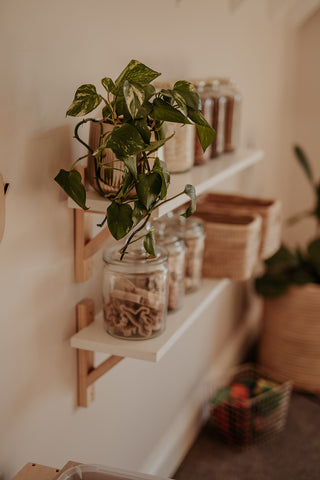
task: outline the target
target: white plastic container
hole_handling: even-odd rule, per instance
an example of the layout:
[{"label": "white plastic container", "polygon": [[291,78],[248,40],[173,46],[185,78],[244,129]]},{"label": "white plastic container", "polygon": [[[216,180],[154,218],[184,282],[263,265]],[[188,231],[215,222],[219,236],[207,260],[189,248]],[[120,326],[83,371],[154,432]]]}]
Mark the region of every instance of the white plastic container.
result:
[{"label": "white plastic container", "polygon": [[79,465],[72,467],[64,472],[59,476],[57,480],[168,480],[161,477],[155,476],[147,474],[135,472],[132,472],[120,469],[116,469],[100,465],[80,464]]}]

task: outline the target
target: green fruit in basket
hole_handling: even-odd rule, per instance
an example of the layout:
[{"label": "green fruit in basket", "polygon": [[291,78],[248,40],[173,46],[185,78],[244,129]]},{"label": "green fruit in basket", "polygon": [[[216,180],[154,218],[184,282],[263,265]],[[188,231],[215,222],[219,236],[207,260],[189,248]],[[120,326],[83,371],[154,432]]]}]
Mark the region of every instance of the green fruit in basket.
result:
[{"label": "green fruit in basket", "polygon": [[257,410],[262,417],[270,416],[269,415],[276,412],[280,405],[282,400],[282,393],[271,388],[270,389],[262,393],[261,398],[257,399]]},{"label": "green fruit in basket", "polygon": [[219,405],[224,402],[230,399],[230,387],[223,387],[218,390],[215,395],[211,398],[210,403],[215,406]]}]

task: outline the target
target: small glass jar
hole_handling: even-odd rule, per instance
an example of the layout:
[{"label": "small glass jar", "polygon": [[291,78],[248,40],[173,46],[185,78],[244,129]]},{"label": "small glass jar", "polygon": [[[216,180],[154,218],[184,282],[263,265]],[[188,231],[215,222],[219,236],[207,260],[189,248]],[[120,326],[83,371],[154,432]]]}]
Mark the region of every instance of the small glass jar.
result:
[{"label": "small glass jar", "polygon": [[196,132],[194,124],[190,124],[182,125],[177,123],[167,122],[167,132],[166,136],[168,137],[174,134],[174,136],[164,144],[164,146],[159,149],[159,157],[165,161],[167,165],[169,173],[178,173],[187,171],[191,169],[194,163],[194,149]]},{"label": "small glass jar", "polygon": [[176,229],[177,235],[183,239],[185,243],[185,247],[186,251],[185,256],[185,293],[189,293],[196,290],[200,287],[202,275],[202,267],[205,242],[205,234],[204,223],[200,218],[192,217],[186,218],[180,215],[183,212],[176,212],[174,213],[170,213],[167,218],[167,225]]},{"label": "small glass jar", "polygon": [[145,250],[141,247],[129,248],[123,259],[120,261],[119,246],[115,246],[104,252],[104,259],[105,263],[103,285],[104,321],[105,327],[108,333],[116,337],[129,340],[139,340],[152,338],[160,334],[165,327],[168,297],[168,275],[167,252],[162,248],[157,248],[157,254],[155,258],[147,258]]},{"label": "small glass jar", "polygon": [[168,255],[168,310],[174,311],[178,309],[182,306],[183,298],[185,291],[184,281],[185,265],[185,244],[183,240],[176,235],[173,231],[166,229],[164,223],[158,224],[154,221],[153,225],[155,228],[155,237],[156,245],[166,248]]},{"label": "small glass jar", "polygon": [[211,118],[209,122],[215,130],[216,134],[215,138],[212,143],[211,147],[211,158],[214,158],[223,153],[224,149],[225,130],[226,114],[226,109],[227,103],[225,95],[218,79],[212,79],[208,85],[210,89],[210,93],[209,94],[212,100]]},{"label": "small glass jar", "polygon": [[239,147],[240,137],[240,119],[241,111],[242,95],[237,89],[231,79],[226,79],[220,79],[221,89],[226,98],[226,119],[225,124],[224,147],[224,152],[231,152]]}]

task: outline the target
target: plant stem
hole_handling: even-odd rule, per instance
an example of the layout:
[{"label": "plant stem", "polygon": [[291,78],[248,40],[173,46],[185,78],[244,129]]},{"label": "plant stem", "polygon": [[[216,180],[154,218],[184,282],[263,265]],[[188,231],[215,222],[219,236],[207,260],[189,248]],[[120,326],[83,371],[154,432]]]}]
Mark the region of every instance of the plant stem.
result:
[{"label": "plant stem", "polygon": [[124,246],[120,251],[121,255],[120,260],[122,260],[130,243],[131,243],[132,238],[140,231],[143,229],[149,220],[151,216],[151,213],[149,213],[146,217],[144,221],[141,226],[132,233],[126,242]]}]

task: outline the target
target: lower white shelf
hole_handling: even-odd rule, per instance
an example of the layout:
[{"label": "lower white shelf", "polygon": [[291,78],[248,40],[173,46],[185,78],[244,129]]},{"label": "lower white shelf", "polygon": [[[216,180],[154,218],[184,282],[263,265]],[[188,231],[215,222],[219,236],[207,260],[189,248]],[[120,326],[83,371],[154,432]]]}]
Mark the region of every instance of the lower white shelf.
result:
[{"label": "lower white shelf", "polygon": [[167,323],[165,331],[157,337],[147,340],[124,340],[113,337],[106,332],[103,325],[103,315],[101,311],[97,316],[94,322],[71,337],[71,346],[80,349],[138,359],[155,362],[159,361],[164,355],[193,323],[194,323],[206,308],[228,284],[230,280],[224,279],[220,280],[204,279],[199,290],[184,297],[184,302],[182,308],[178,311],[167,315]]}]

